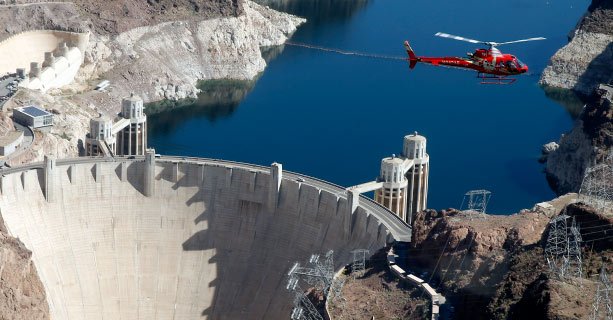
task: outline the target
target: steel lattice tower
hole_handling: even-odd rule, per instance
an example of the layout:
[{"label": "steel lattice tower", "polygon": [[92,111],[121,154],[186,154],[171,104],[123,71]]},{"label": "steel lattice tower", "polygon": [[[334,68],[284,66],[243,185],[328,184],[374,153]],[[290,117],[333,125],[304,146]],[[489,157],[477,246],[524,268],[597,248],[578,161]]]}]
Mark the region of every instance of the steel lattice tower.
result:
[{"label": "steel lattice tower", "polygon": [[581,244],[582,240],[578,225],[577,225],[574,216],[572,222],[570,229],[570,233],[568,235],[567,258],[565,262],[565,275],[570,276],[581,278],[582,276],[582,261]]},{"label": "steel lattice tower", "polygon": [[601,320],[599,319],[612,320],[613,318],[613,310],[611,300],[611,293],[613,286],[612,286],[608,276],[606,273],[605,266],[603,265],[600,272],[598,285],[594,300],[592,307],[592,311],[591,318],[593,320]]},{"label": "steel lattice tower", "polygon": [[315,254],[311,255],[306,267],[301,267],[299,263],[295,263],[288,273],[289,280],[288,281],[287,289],[295,293],[294,306],[291,316],[291,320],[316,320],[323,319],[306,295],[300,285],[301,280],[321,291],[327,296],[332,291],[335,298],[339,298],[343,283],[334,279],[334,274],[333,251],[331,250],[326,253],[325,258],[321,262],[320,256]]},{"label": "steel lattice tower", "polygon": [[369,252],[369,250],[365,249],[357,249],[353,251],[352,250],[353,255],[352,272],[354,276],[359,275],[365,271],[365,268],[366,256]]},{"label": "steel lattice tower", "polygon": [[568,244],[567,231],[567,220],[569,216],[565,214],[561,214],[553,219],[549,223],[549,232],[545,249],[545,253],[550,272],[556,275],[560,278],[563,278],[564,272],[564,257],[567,251]]},{"label": "steel lattice tower", "polygon": [[[466,211],[470,213],[485,214],[488,202],[491,197],[491,191],[480,189],[482,190],[471,190],[465,193],[462,203],[460,207],[461,210]],[[463,210],[464,203],[467,203],[467,208]]]},{"label": "steel lattice tower", "polygon": [[550,273],[561,279],[572,277],[582,277],[582,259],[581,244],[582,240],[578,225],[577,225],[573,216],[571,226],[568,228],[568,222],[569,216],[563,213],[550,221],[549,233],[545,249],[545,253]]},{"label": "steel lattice tower", "polygon": [[603,163],[587,168],[583,179],[579,193],[579,199],[592,207],[602,214],[613,214],[613,151]]},{"label": "steel lattice tower", "polygon": [[290,291],[294,292],[294,307],[290,316],[291,320],[323,320],[323,317],[319,313],[315,307],[306,295],[304,291],[300,286],[298,277],[292,276],[289,280],[286,288]]}]

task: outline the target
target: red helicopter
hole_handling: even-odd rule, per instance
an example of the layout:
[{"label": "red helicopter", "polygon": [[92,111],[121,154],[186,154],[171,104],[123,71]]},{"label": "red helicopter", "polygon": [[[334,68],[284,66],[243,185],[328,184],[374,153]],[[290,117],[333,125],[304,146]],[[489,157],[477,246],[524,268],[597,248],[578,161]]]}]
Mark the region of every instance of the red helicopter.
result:
[{"label": "red helicopter", "polygon": [[466,58],[458,57],[420,57],[416,56],[408,41],[403,42],[409,56],[410,68],[413,69],[418,62],[431,64],[437,66],[444,66],[476,70],[478,78],[482,80],[482,84],[512,84],[517,79],[510,77],[528,72],[528,66],[511,54],[503,54],[496,47],[501,45],[522,42],[541,40],[546,38],[540,37],[498,43],[496,42],[488,42],[470,39],[445,33],[437,32],[436,36],[469,42],[479,44],[485,44],[489,46],[489,49],[478,49],[473,53],[468,53]]}]

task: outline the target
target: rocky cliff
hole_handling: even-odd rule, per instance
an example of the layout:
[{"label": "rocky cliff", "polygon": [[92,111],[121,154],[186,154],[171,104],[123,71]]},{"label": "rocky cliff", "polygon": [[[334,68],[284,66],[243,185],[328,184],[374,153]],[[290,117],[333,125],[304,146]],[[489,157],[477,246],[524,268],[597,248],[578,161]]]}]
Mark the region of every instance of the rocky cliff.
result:
[{"label": "rocky cliff", "polygon": [[94,40],[90,49],[86,54],[86,65],[82,68],[81,79],[100,77],[111,80],[110,101],[96,104],[111,112],[119,110],[118,100],[133,91],[138,93],[147,102],[165,99],[174,99],[195,98],[198,92],[196,86],[197,80],[220,79],[231,79],[250,80],[265,69],[266,64],[261,52],[262,47],[277,46],[283,44],[289,35],[305,20],[269,9],[247,0],[243,5],[244,13],[237,17],[227,17],[196,21],[177,21],[137,28],[121,33],[110,41],[101,36]]},{"label": "rocky cliff", "polygon": [[605,85],[600,85],[599,89],[594,92],[585,106],[571,132],[562,136],[559,142],[559,147],[551,150],[547,157],[545,170],[551,186],[559,195],[568,192],[579,192],[586,167],[603,162],[610,152],[613,141],[613,87]]},{"label": "rocky cliff", "polygon": [[562,136],[558,144],[552,143],[544,146],[547,178],[554,191],[560,194],[579,191],[586,167],[603,162],[613,145],[613,111],[610,106],[613,96],[613,87],[605,85],[613,81],[613,0],[593,0],[586,13],[569,36],[570,42],[552,57],[549,65],[543,73],[540,83],[547,86],[570,89],[580,94],[587,103],[583,109],[577,112],[578,118],[572,131]]},{"label": "rocky cliff", "polygon": [[551,59],[549,64],[543,72],[540,82],[542,85],[574,90],[579,93],[587,96],[592,94],[593,90],[601,83],[610,83],[613,79],[613,0],[593,0],[586,14],[579,22],[576,27],[569,35],[569,43],[558,51]]},{"label": "rocky cliff", "polygon": [[21,319],[25,320],[44,319],[49,319],[49,311],[44,288],[39,278],[35,267],[31,259],[31,251],[28,250],[21,241],[8,235],[2,219],[0,216],[0,319]]},{"label": "rocky cliff", "polygon": [[582,228],[581,232],[587,245],[594,245],[591,253],[585,246],[583,267],[585,278],[594,277],[603,261],[610,261],[612,256],[610,244],[611,239],[602,240],[603,231],[598,228],[608,224],[609,220],[601,216],[588,207],[578,204],[567,205],[575,197],[571,194],[548,202],[552,207],[540,206],[509,216],[481,216],[451,209],[438,212],[426,211],[416,215],[413,226],[414,238],[408,264],[417,272],[427,272],[426,279],[431,279],[430,283],[440,288],[443,294],[455,308],[457,319],[582,319],[588,316],[593,298],[593,291],[583,291],[596,285],[591,279],[574,279],[582,283],[583,287],[575,286],[549,276],[543,250],[550,219],[558,214],[565,208],[567,214],[575,216]]}]

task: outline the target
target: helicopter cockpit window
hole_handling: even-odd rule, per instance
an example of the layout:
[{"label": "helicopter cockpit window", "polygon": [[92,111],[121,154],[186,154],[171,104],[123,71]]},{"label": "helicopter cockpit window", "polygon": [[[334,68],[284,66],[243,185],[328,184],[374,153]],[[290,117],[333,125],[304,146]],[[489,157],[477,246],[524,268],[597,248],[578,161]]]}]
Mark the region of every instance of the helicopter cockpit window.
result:
[{"label": "helicopter cockpit window", "polygon": [[523,68],[525,65],[521,60],[517,59],[516,60],[516,61],[520,68]]},{"label": "helicopter cockpit window", "polygon": [[510,69],[517,69],[517,65],[514,61],[510,60],[506,62],[507,68]]}]

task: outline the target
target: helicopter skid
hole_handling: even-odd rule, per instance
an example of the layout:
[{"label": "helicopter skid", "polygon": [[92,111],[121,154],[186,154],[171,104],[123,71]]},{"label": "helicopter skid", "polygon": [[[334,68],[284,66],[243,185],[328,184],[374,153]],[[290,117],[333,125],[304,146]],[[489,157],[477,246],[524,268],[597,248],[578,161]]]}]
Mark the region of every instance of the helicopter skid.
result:
[{"label": "helicopter skid", "polygon": [[480,85],[481,84],[487,84],[508,85],[514,83],[516,80],[516,78],[511,78],[505,75],[494,75],[478,72],[477,77],[477,78],[481,79]]}]

